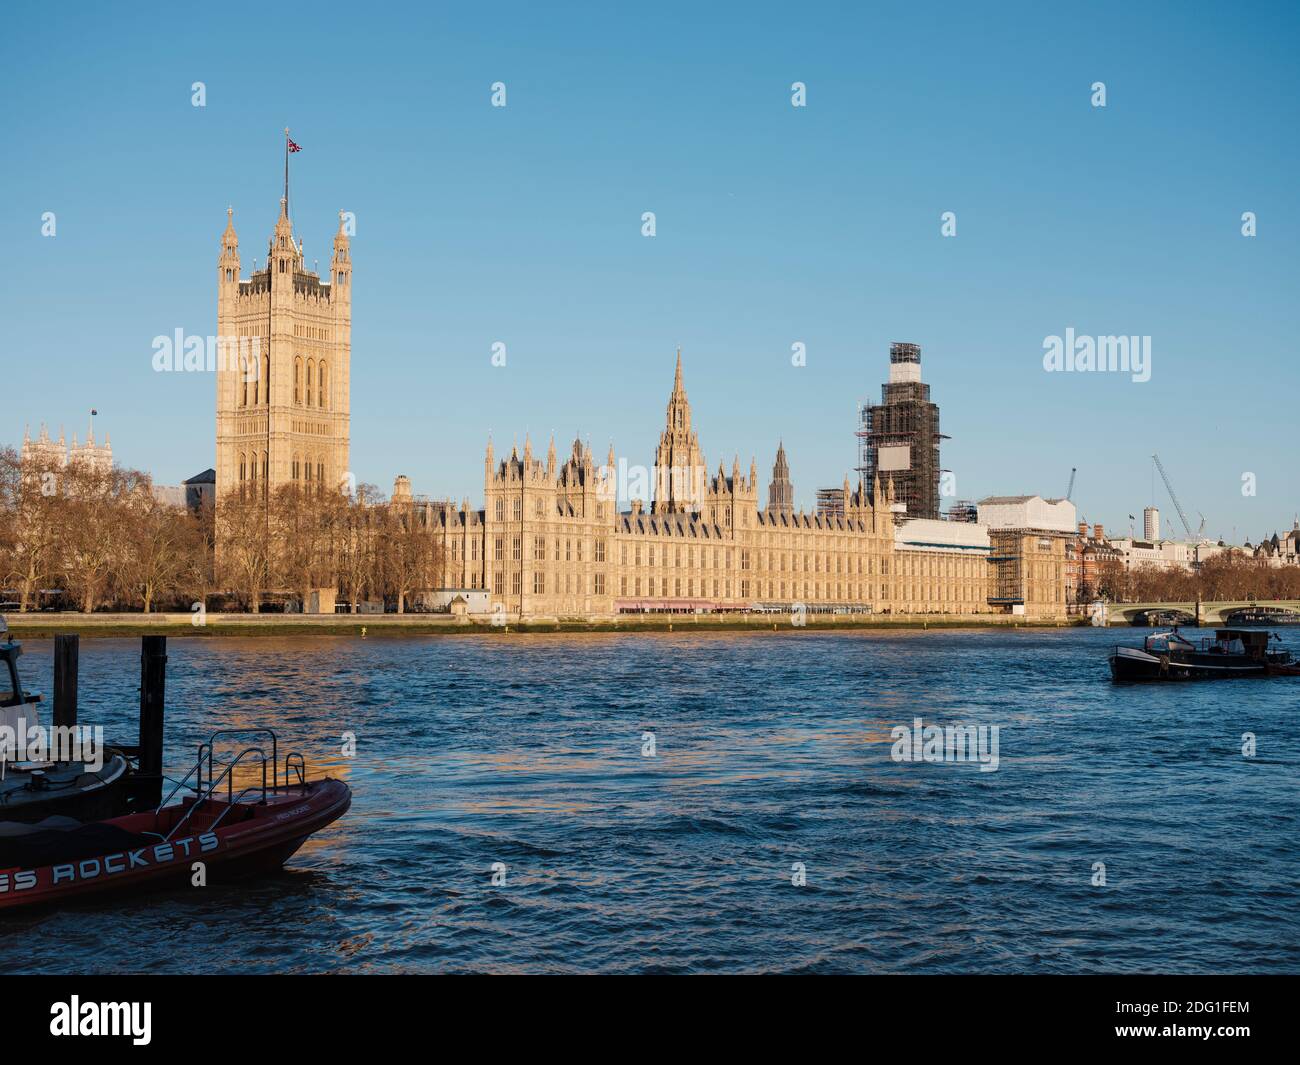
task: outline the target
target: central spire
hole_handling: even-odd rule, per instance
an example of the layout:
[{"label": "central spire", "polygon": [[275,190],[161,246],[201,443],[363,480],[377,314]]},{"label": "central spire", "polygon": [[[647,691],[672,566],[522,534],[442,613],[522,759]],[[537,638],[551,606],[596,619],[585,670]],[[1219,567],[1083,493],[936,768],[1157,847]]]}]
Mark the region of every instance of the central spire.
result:
[{"label": "central spire", "polygon": [[673,389],[667,407],[666,425],[656,452],[656,488],[653,508],[656,513],[698,511],[702,503],[706,470],[697,435],[691,428],[691,413],[683,382],[681,351],[678,347]]}]

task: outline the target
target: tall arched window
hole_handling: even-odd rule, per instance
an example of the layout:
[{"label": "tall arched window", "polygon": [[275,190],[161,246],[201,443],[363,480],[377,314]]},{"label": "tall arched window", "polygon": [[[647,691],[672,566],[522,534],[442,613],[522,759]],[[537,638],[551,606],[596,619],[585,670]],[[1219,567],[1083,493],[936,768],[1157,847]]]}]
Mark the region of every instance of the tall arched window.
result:
[{"label": "tall arched window", "polygon": [[248,362],[246,357],[241,356],[239,362],[239,366],[241,382],[241,391],[240,406],[246,407],[248,403]]},{"label": "tall arched window", "polygon": [[264,481],[269,480],[269,457],[268,453],[264,451],[262,454],[262,476]]},{"label": "tall arched window", "polygon": [[314,362],[309,359],[307,363],[306,380],[306,405],[310,407],[312,404],[312,397],[314,385]]},{"label": "tall arched window", "polygon": [[293,399],[295,404],[301,404],[301,393],[303,366],[301,357],[295,357],[294,371]]},{"label": "tall arched window", "polygon": [[246,461],[245,456],[242,452],[239,456],[239,479],[242,484],[246,479]]},{"label": "tall arched window", "polygon": [[295,454],[292,463],[292,478],[296,483],[300,478],[300,460],[299,456]]},{"label": "tall arched window", "polygon": [[326,401],[327,377],[327,363],[322,359],[318,371],[318,383],[317,406],[323,409],[327,406]]},{"label": "tall arched window", "polygon": [[324,481],[324,467],[322,462],[317,465],[317,482],[323,485]]},{"label": "tall arched window", "polygon": [[270,398],[269,377],[269,355],[264,355],[262,362],[262,376],[263,384],[262,389],[264,397],[264,402],[269,405]]}]

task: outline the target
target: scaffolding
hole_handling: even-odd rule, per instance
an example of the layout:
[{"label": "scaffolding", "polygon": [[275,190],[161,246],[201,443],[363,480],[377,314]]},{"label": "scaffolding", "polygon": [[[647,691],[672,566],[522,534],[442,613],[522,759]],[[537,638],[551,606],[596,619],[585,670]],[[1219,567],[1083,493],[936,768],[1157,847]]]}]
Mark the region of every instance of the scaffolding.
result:
[{"label": "scaffolding", "polygon": [[860,404],[857,432],[859,462],[856,468],[863,492],[871,497],[875,478],[878,474],[883,485],[892,477],[896,502],[906,506],[906,516],[937,519],[939,514],[940,441],[948,438],[940,432],[939,407],[930,400],[930,387],[920,379],[920,345],[895,342],[890,349],[890,380],[882,386],[881,404]]},{"label": "scaffolding", "polygon": [[955,522],[968,523],[976,523],[978,519],[978,509],[976,504],[969,500],[957,500],[951,506],[947,515],[947,520]]},{"label": "scaffolding", "polygon": [[841,516],[845,515],[844,492],[842,488],[817,488],[817,514],[832,516]]}]

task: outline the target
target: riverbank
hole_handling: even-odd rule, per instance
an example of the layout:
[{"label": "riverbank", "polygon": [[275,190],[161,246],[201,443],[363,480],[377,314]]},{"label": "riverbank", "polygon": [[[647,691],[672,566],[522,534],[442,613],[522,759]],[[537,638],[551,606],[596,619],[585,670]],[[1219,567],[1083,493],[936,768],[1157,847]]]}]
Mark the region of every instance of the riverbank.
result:
[{"label": "riverbank", "polygon": [[1007,615],[950,616],[890,615],[807,615],[804,624],[795,625],[790,614],[710,615],[624,615],[593,619],[538,617],[521,622],[507,617],[504,624],[493,624],[491,619],[422,614],[353,615],[233,614],[113,614],[35,613],[6,615],[11,631],[19,638],[48,638],[60,633],[74,633],[89,637],[119,637],[152,634],[181,637],[327,635],[376,637],[422,635],[502,635],[522,633],[707,632],[716,631],[745,632],[997,628],[1060,628],[1078,624],[1074,619],[1036,620]]}]

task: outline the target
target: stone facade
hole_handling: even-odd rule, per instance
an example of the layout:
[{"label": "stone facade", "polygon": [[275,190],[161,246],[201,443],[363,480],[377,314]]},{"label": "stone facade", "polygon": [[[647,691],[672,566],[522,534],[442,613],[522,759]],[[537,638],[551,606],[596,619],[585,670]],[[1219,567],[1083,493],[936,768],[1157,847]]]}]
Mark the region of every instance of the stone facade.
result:
[{"label": "stone facade", "polygon": [[337,488],[349,473],[351,282],[350,242],[341,216],[327,278],[305,268],[301,241],[295,240],[284,199],[269,244],[265,267],[241,278],[238,240],[230,210],[218,262],[218,339],[230,355],[217,366],[217,438],[216,493],[218,501],[229,489],[250,486],[265,492],[287,483]]},{"label": "stone facade", "polygon": [[1054,618],[1066,615],[1073,568],[1069,546],[1075,537],[1076,507],[1067,499],[1043,499],[1036,495],[988,497],[979,501],[977,510],[979,522],[988,528],[993,551],[990,560],[993,565],[990,603],[1010,612],[1036,618]]},{"label": "stone facade", "polygon": [[1293,528],[1280,538],[1275,531],[1271,538],[1266,538],[1257,546],[1246,543],[1243,550],[1261,562],[1265,562],[1274,567],[1300,564],[1300,517],[1293,522]]},{"label": "stone facade", "polygon": [[[987,527],[971,523],[899,520],[894,484],[875,479],[867,494],[844,483],[834,513],[795,512],[784,448],[779,451],[766,506],[760,507],[756,464],[743,474],[738,461],[708,477],[685,391],[679,354],[665,428],[656,450],[655,497],[649,508],[639,499],[622,511],[616,498],[614,449],[598,467],[589,446],[577,439],[561,463],[552,440],[544,461],[534,455],[530,441],[499,462],[489,441],[485,461],[484,510],[425,503],[425,523],[443,539],[447,587],[486,590],[492,604],[511,616],[586,616],[638,612],[678,612],[772,609],[889,614],[984,614],[1010,609],[996,593],[999,571]],[[1016,591],[1028,617],[1064,616],[1064,538],[1026,535],[1017,539]]]},{"label": "stone facade", "polygon": [[104,472],[110,470],[113,466],[111,439],[107,433],[102,444],[96,443],[93,425],[88,432],[86,442],[79,445],[77,435],[73,435],[71,445],[67,445],[62,430],[57,440],[51,439],[47,428],[43,423],[36,439],[31,438],[30,429],[25,429],[21,452],[21,463],[27,468],[46,470],[59,470],[78,463],[88,469]]}]

